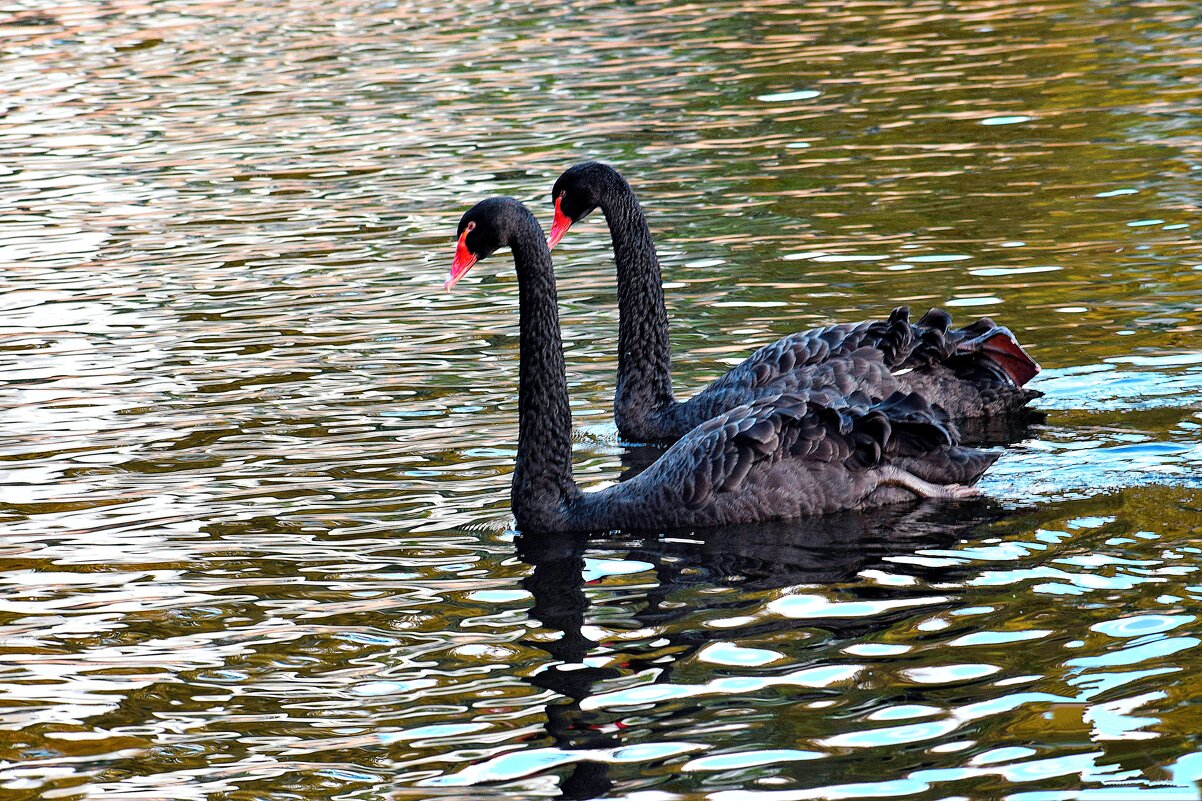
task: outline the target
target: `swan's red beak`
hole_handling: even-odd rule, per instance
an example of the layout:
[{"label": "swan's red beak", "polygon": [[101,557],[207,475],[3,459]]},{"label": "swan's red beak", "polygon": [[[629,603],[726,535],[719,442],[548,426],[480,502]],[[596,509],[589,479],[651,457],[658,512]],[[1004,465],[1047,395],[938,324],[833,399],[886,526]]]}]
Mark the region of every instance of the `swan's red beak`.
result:
[{"label": "swan's red beak", "polygon": [[468,248],[465,241],[469,230],[465,230],[459,238],[455,255],[449,276],[444,283],[444,289],[448,291],[465,275],[477,261],[477,257]]},{"label": "swan's red beak", "polygon": [[554,202],[555,214],[550,233],[547,240],[549,248],[553,249],[561,240],[572,224],[572,220],[561,210],[562,195],[556,198]]}]

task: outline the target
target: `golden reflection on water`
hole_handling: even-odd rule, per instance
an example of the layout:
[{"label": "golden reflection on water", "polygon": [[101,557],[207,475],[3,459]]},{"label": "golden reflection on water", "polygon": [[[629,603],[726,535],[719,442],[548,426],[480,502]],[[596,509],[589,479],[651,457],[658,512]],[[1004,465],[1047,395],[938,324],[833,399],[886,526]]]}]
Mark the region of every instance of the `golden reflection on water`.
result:
[{"label": "golden reflection on water", "polygon": [[[429,6],[406,2],[17,2],[0,10],[0,534],[0,795],[6,798],[429,798],[632,797],[642,792],[718,801],[896,794],[917,798],[1141,790],[1197,796],[1197,597],[1201,254],[1197,239],[1202,142],[1197,135],[1199,14],[1189,3],[783,3]],[[626,171],[646,204],[664,264],[681,390],[717,375],[752,345],[809,325],[879,315],[900,302],[995,316],[1009,324],[1042,362],[1048,425],[1008,451],[984,483],[991,501],[961,509],[919,508],[714,534],[529,542],[509,532],[508,487],[516,434],[516,284],[503,259],[443,294],[453,223],[485,194],[513,193],[549,217],[548,190],[560,169],[583,158],[605,158]],[[557,253],[581,481],[604,483],[644,457],[619,447],[609,419],[616,341],[612,264],[602,224],[579,225]]]}]

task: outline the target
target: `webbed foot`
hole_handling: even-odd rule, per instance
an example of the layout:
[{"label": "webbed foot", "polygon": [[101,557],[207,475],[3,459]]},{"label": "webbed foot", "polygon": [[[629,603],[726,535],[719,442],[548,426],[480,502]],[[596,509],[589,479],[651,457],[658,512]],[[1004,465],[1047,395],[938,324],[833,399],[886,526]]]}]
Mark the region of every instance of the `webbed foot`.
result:
[{"label": "webbed foot", "polygon": [[903,487],[921,498],[945,500],[961,500],[976,497],[981,493],[977,487],[957,484],[939,485],[924,480],[910,473],[895,467],[888,467],[883,470],[880,482],[880,486],[891,485]]}]

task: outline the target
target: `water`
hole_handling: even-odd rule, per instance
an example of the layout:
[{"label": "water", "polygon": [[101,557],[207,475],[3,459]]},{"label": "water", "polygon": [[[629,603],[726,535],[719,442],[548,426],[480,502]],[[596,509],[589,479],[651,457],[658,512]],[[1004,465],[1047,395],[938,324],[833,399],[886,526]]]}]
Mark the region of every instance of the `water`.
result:
[{"label": "water", "polygon": [[[0,14],[0,624],[0,797],[7,799],[523,799],[544,797],[769,801],[814,798],[1198,799],[1202,416],[1199,82],[1202,15],[1188,2],[668,4],[321,2],[9,2]],[[442,291],[459,214],[486,194],[515,193],[550,221],[549,187],[563,167],[587,157],[612,161],[634,180],[662,248],[681,392],[700,386],[757,344],[809,325],[876,316],[901,303],[1003,319],[1042,362],[1047,425],[1007,451],[984,482],[985,501],[700,534],[535,541],[512,533],[507,494],[516,434],[516,282],[506,257],[486,260],[449,295]],[[616,335],[612,264],[602,224],[578,224],[557,253],[581,483],[617,480],[625,457],[610,421]]]}]

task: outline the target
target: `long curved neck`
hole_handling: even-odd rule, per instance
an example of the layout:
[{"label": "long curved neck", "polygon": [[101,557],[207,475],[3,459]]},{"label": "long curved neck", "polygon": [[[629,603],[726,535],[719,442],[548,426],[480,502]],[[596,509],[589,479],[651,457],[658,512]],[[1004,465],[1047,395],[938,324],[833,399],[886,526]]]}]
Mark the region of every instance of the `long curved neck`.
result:
[{"label": "long curved neck", "polygon": [[519,530],[556,530],[565,513],[566,503],[579,493],[571,475],[571,419],[552,261],[542,234],[531,216],[530,231],[523,230],[517,238],[510,241],[518,273],[520,301],[519,437],[516,464],[511,493],[511,500]]},{"label": "long curved neck", "polygon": [[646,217],[631,188],[621,177],[616,175],[601,197],[600,205],[610,228],[616,261],[619,310],[619,353],[615,413],[620,429],[637,431],[649,415],[674,405],[671,380],[671,356],[666,311],[659,263]]}]

